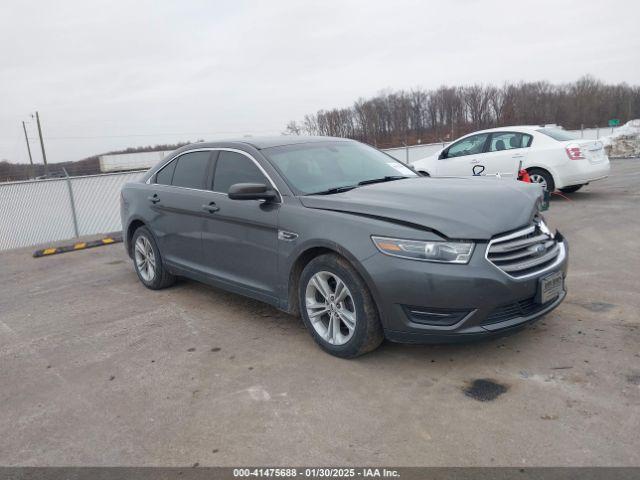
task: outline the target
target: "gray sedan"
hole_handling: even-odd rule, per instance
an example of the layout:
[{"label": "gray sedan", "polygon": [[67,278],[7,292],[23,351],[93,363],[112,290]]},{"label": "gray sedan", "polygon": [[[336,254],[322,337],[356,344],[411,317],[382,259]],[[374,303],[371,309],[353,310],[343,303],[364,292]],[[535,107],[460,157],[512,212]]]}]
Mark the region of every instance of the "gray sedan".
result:
[{"label": "gray sedan", "polygon": [[316,342],[327,352],[344,358],[354,357],[373,350],[386,338],[393,341],[426,343],[466,340],[514,332],[558,306],[564,299],[568,246],[561,234],[550,232],[539,211],[543,195],[540,186],[508,180],[421,177],[402,163],[373,148],[351,140],[321,137],[278,137],[186,145],[173,153],[138,180],[122,188],[121,209],[125,245],[141,282],[151,290],[169,287],[177,276],[184,276],[272,304],[289,313],[300,315]]}]

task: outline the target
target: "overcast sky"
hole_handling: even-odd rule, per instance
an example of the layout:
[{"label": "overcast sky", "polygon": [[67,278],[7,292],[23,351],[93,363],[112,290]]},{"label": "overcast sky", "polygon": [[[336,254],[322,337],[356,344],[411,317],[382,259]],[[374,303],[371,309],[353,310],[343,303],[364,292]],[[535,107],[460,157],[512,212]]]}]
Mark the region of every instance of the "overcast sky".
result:
[{"label": "overcast sky", "polygon": [[640,1],[597,1],[376,1],[217,1],[68,0],[50,1],[0,0],[0,160],[28,162],[21,121],[27,119],[35,162],[42,162],[31,112],[39,110],[50,162],[73,160],[119,148],[177,141],[280,133],[288,122],[323,108],[347,106],[359,97],[369,97],[386,88],[395,89],[526,80],[573,81],[587,72],[606,82],[640,83]]}]

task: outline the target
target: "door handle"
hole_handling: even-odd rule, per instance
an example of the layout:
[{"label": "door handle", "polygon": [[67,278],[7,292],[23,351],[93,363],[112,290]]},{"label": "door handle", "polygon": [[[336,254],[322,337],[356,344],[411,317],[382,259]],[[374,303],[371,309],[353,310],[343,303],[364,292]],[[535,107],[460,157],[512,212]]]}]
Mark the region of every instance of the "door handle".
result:
[{"label": "door handle", "polygon": [[475,159],[471,160],[472,165],[473,164],[475,164],[479,163],[479,160],[478,159]]},{"label": "door handle", "polygon": [[514,158],[524,158],[525,155],[523,154],[515,154],[511,157]]},{"label": "door handle", "polygon": [[202,210],[203,210],[209,213],[214,213],[220,210],[220,209],[216,204],[215,202],[211,202],[208,204],[202,205]]},{"label": "door handle", "polygon": [[147,197],[150,202],[154,204],[158,203],[160,200],[159,196],[157,194],[153,194],[155,195],[149,196]]}]

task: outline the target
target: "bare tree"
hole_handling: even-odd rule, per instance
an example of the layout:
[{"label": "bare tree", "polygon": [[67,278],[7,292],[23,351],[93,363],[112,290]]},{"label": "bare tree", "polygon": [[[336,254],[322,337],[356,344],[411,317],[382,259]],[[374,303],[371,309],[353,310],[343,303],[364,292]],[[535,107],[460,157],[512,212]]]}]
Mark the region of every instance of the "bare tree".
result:
[{"label": "bare tree", "polygon": [[624,122],[630,119],[640,117],[640,87],[625,84],[609,85],[587,75],[570,84],[553,84],[544,81],[534,82],[506,83],[502,87],[478,85],[457,86],[442,86],[434,90],[415,88],[408,92],[386,90],[369,99],[360,98],[349,108],[321,110],[314,114],[306,115],[301,124],[290,122],[285,129],[287,134],[306,134],[338,136],[352,138],[380,146],[397,146],[402,144],[446,140],[478,129],[507,125],[556,123],[570,129],[605,124],[610,118],[617,118]]}]

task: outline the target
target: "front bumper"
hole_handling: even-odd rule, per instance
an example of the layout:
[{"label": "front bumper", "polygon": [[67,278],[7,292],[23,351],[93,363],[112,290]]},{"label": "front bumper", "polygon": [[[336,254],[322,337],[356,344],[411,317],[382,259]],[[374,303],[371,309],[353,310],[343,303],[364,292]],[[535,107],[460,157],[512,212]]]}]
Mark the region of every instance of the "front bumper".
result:
[{"label": "front bumper", "polygon": [[[566,278],[568,259],[568,243],[563,239],[565,257],[554,268],[524,279],[516,279],[509,276],[485,259],[486,244],[477,244],[473,257],[467,265],[442,264],[399,259],[381,254],[372,256],[363,263],[371,277],[386,337],[390,340],[405,343],[439,343],[458,342],[508,334],[534,322],[557,307],[566,297],[566,288],[559,296],[543,305],[535,303],[540,278],[559,271]],[[431,325],[420,323],[408,313],[409,309],[442,312],[466,312],[461,319],[452,325]]]}]

